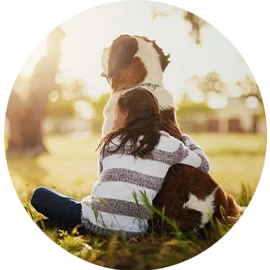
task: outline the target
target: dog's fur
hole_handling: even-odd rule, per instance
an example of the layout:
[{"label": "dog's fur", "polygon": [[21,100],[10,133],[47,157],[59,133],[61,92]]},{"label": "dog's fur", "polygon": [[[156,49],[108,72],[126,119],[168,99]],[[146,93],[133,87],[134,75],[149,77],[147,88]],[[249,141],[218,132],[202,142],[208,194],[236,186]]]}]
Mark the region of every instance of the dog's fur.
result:
[{"label": "dog's fur", "polygon": [[[175,108],[172,95],[163,87],[163,73],[170,61],[169,60],[170,55],[165,55],[163,51],[156,43],[145,37],[122,35],[115,39],[110,47],[105,49],[102,56],[103,77],[107,79],[110,85],[112,93],[111,97],[104,110],[104,122],[102,130],[103,136],[113,129],[114,107],[117,98],[122,91],[128,88],[143,84],[158,85],[156,89],[149,89],[157,98],[160,106],[162,115],[164,120],[162,129],[171,135],[181,140],[181,133],[175,117]],[[236,204],[235,200],[222,189],[209,175],[189,166],[179,164],[171,167],[166,176],[162,189],[158,194],[154,200],[154,206],[161,210],[165,208],[165,215],[169,218],[175,220],[181,231],[193,231],[204,227],[209,221],[209,214],[212,214],[214,218],[223,221],[233,224],[237,221],[240,215],[241,208]],[[161,221],[159,217],[155,215],[154,222],[156,226],[154,227],[157,232],[161,230]]]}]

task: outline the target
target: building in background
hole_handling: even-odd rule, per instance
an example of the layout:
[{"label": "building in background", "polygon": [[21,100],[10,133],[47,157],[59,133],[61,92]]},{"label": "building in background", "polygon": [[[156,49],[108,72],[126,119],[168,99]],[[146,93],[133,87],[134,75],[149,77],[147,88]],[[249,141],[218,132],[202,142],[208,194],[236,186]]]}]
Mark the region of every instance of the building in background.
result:
[{"label": "building in background", "polygon": [[259,106],[253,107],[248,107],[246,103],[242,99],[238,98],[228,98],[228,105],[226,108],[218,110],[214,116],[208,119],[205,119],[204,127],[205,131],[209,132],[224,133],[257,133],[266,134],[266,123],[263,109]]}]

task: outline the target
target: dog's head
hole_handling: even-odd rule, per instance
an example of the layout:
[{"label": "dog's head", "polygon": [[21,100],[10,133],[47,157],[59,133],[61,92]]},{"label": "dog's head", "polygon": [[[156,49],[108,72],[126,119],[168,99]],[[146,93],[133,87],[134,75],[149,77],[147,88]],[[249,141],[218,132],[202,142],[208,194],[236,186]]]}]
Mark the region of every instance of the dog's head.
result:
[{"label": "dog's head", "polygon": [[102,65],[103,69],[102,76],[106,78],[110,84],[113,91],[119,91],[128,87],[142,83],[147,83],[163,85],[163,73],[170,61],[169,60],[170,55],[165,55],[163,51],[156,43],[156,42],[145,37],[137,36],[122,35],[115,39],[110,47],[104,49],[102,56]]},{"label": "dog's head", "polygon": [[[118,92],[126,88],[141,84],[142,83],[147,83],[162,86],[155,89],[153,93],[158,100],[164,120],[164,125],[161,130],[168,132],[173,136],[180,139],[181,135],[175,116],[175,112],[173,96],[168,91],[163,88],[163,73],[170,61],[169,60],[170,54],[166,55],[156,42],[145,37],[137,36],[121,35],[113,41],[111,46],[104,49],[102,57],[102,63],[103,71],[102,76],[107,79],[113,92]],[[113,112],[115,99],[111,98],[105,109],[105,119],[103,127],[103,136],[112,129],[114,116]]]}]

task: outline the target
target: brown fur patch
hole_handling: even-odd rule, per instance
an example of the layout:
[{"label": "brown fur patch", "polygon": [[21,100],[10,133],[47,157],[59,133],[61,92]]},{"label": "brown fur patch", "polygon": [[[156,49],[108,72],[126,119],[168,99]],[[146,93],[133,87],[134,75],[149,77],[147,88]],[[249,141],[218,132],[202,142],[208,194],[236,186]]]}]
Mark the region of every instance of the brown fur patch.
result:
[{"label": "brown fur patch", "polygon": [[155,40],[149,40],[147,37],[143,36],[135,36],[142,39],[146,41],[147,42],[151,42],[159,55],[159,58],[162,70],[164,72],[166,68],[170,62],[169,60],[170,56],[170,54],[166,55],[164,53],[162,48],[161,48],[157,45]]},{"label": "brown fur patch", "polygon": [[160,111],[163,119],[160,129],[168,133],[172,136],[180,140],[182,140],[182,135],[176,120],[175,109],[173,108],[169,109]]},{"label": "brown fur patch", "polygon": [[[213,192],[217,188],[215,196],[215,210],[212,216],[224,223],[224,218],[221,209],[222,207],[224,209],[225,221],[232,225],[238,220],[239,216],[235,200],[229,195],[214,181],[210,175],[202,172],[197,169],[187,165],[179,164],[171,167],[167,174],[162,188],[153,201],[153,205],[159,209],[162,209],[165,205],[165,215],[171,219],[176,221],[176,223],[181,231],[190,231],[194,229],[198,229],[200,224],[202,215],[199,211],[187,208],[183,208],[183,206],[189,199],[189,193],[194,194],[198,199],[203,200]],[[160,225],[156,225],[161,224],[161,218],[156,215],[154,219],[156,224],[155,231],[160,232]]]},{"label": "brown fur patch", "polygon": [[138,49],[138,43],[136,39],[135,38],[128,35],[122,35],[120,36],[114,40],[110,48],[110,52],[108,62],[108,77],[111,78],[116,75],[133,60],[134,55],[137,53]]},{"label": "brown fur patch", "polygon": [[114,92],[120,91],[128,87],[139,84],[143,82],[147,75],[147,71],[143,63],[139,57],[134,57],[132,61],[124,68],[120,70],[117,74],[112,77],[112,88]]}]

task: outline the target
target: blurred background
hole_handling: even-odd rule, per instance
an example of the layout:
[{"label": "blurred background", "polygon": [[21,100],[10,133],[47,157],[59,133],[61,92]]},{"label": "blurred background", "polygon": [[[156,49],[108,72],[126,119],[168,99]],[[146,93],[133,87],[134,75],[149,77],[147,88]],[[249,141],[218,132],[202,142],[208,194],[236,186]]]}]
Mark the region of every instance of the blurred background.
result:
[{"label": "blurred background", "polygon": [[205,21],[193,14],[172,6],[152,2],[128,1],[109,4],[90,9],[73,17],[52,31],[36,48],[26,61],[13,86],[7,108],[5,127],[5,139],[7,162],[13,184],[22,202],[29,200],[34,188],[41,186],[47,186],[79,199],[91,192],[93,182],[97,179],[97,156],[95,152],[100,136],[103,119],[102,111],[110,95],[109,85],[101,76],[101,55],[104,48],[110,46],[113,40],[122,34],[141,35],[155,40],[164,51],[171,54],[171,61],[164,75],[164,86],[173,94],[177,108],[177,116],[182,132],[190,134],[204,149],[212,164],[210,173],[218,183],[235,196],[240,195],[241,187],[245,185],[246,195],[252,197],[261,176],[266,148],[266,122],[262,98],[257,84],[246,62],[230,42],[218,31]]}]

